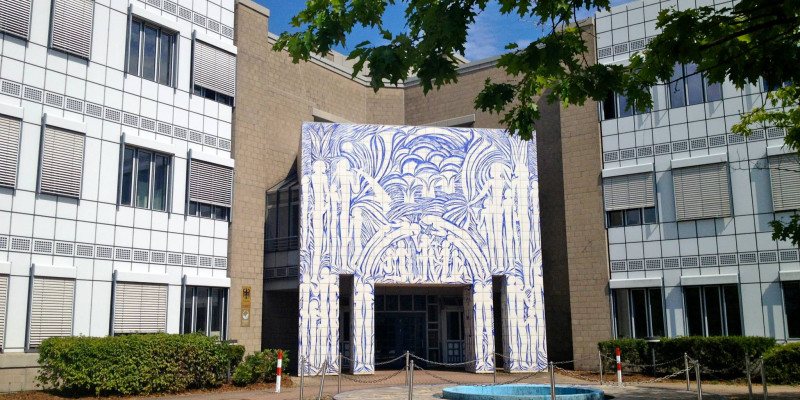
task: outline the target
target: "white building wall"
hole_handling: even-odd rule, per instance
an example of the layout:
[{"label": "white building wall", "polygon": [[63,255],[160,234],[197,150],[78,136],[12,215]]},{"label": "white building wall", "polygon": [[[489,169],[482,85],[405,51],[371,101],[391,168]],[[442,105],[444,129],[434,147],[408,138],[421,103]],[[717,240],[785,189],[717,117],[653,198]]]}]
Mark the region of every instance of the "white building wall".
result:
[{"label": "white building wall", "polygon": [[[185,216],[187,156],[190,149],[195,156],[210,155],[231,164],[230,155],[232,107],[190,93],[192,33],[196,32],[212,44],[233,50],[234,0],[182,0],[177,3],[159,0],[95,0],[91,58],[87,60],[49,48],[51,0],[34,0],[29,41],[0,32],[0,104],[23,109],[22,129],[16,189],[0,187],[0,238],[28,241],[39,239],[52,243],[86,244],[93,246],[93,256],[39,254],[31,250],[13,250],[10,245],[0,246],[0,262],[11,262],[8,299],[0,299],[0,306],[8,306],[5,335],[0,342],[5,353],[25,350],[31,265],[71,266],[77,269],[73,335],[108,336],[112,307],[112,282],[114,271],[166,274],[171,277],[168,293],[167,332],[179,333],[181,308],[181,280],[184,276],[227,277],[228,222]],[[135,143],[172,149],[173,184],[171,213],[117,206],[121,134],[141,139]],[[86,124],[86,134],[81,196],[77,199],[36,193],[43,114]],[[160,22],[179,32],[178,83],[176,89],[124,73],[129,4],[133,6],[134,17]],[[119,249],[144,250],[150,258],[153,251],[172,256],[173,262],[151,263],[98,257],[99,246]],[[66,98],[80,105],[74,111],[64,107]],[[136,117],[136,124],[122,124],[125,115]],[[59,100],[57,105],[48,104],[47,98]]]}]

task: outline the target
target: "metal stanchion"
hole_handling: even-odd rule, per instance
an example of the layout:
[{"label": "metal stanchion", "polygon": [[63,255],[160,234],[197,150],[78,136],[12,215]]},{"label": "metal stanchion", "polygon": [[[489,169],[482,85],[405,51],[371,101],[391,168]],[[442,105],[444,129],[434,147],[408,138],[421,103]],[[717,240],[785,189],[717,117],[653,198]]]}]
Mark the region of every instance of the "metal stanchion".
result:
[{"label": "metal stanchion", "polygon": [[305,363],[304,357],[300,357],[299,367],[300,379],[299,397],[300,399],[301,400],[303,399],[304,379],[304,375]]},{"label": "metal stanchion", "polygon": [[690,381],[689,362],[689,358],[687,353],[684,353],[685,370],[686,380],[686,390],[690,392]]},{"label": "metal stanchion", "polygon": [[700,366],[699,362],[695,360],[695,371],[697,383],[697,394],[698,400],[702,400],[702,388],[700,372]]},{"label": "metal stanchion", "polygon": [[327,361],[326,359],[323,363],[321,373],[321,378],[319,392],[318,400],[322,399],[325,378],[327,366]]},{"label": "metal stanchion", "polygon": [[616,364],[617,374],[618,386],[622,386],[622,377],[621,358],[621,354],[620,349],[618,346],[616,349]]},{"label": "metal stanchion", "polygon": [[748,387],[748,400],[753,400],[752,382],[751,375],[751,367],[749,354],[745,354],[746,372],[747,381]]},{"label": "metal stanchion", "polygon": [[603,372],[603,363],[602,354],[599,350],[598,352],[599,364],[600,384],[603,385],[604,383]]},{"label": "metal stanchion", "polygon": [[766,400],[768,399],[768,393],[766,377],[765,368],[763,357],[762,355],[759,359],[763,389],[763,399]]},{"label": "metal stanchion", "polygon": [[342,364],[343,366],[343,357],[341,353],[340,353],[338,357],[339,367],[337,393],[341,393],[341,386],[343,370]]},{"label": "metal stanchion", "polygon": [[493,369],[493,383],[497,384],[497,366],[495,365]]},{"label": "metal stanchion", "polygon": [[549,362],[550,385],[551,393],[551,400],[556,400],[555,379],[555,370],[553,362]]},{"label": "metal stanchion", "polygon": [[406,377],[405,384],[408,385],[409,385],[409,363],[410,357],[408,349],[405,354],[405,361]]},{"label": "metal stanchion", "polygon": [[412,359],[410,362],[410,369],[408,369],[408,385],[409,389],[408,396],[409,400],[413,400],[413,386],[414,388],[413,380],[414,366],[414,362]]}]

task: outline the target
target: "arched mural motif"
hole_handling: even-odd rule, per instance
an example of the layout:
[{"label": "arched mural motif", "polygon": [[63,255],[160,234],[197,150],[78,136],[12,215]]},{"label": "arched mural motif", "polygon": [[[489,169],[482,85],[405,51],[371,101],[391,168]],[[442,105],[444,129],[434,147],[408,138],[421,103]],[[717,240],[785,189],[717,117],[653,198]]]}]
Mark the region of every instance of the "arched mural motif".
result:
[{"label": "arched mural motif", "polygon": [[302,175],[300,281],[300,328],[299,353],[310,365],[308,373],[316,373],[326,359],[335,372],[339,345],[339,274],[353,274],[354,288],[341,288],[352,295],[352,351],[354,373],[374,372],[374,284],[466,284],[472,287],[464,296],[472,310],[468,329],[469,357],[478,360],[472,368],[480,373],[494,370],[494,333],[492,305],[492,275],[504,275],[507,283],[503,295],[505,369],[513,371],[526,371],[546,366],[546,355],[539,218],[536,141],[523,142],[501,130],[305,123],[302,134]]}]

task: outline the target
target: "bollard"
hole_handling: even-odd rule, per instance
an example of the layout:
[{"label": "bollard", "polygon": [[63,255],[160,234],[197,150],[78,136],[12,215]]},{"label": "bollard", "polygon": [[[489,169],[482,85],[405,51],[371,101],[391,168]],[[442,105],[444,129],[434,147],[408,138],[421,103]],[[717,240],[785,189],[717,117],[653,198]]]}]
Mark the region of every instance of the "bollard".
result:
[{"label": "bollard", "polygon": [[305,365],[304,357],[300,357],[299,365],[300,379],[299,397],[300,399],[301,400],[303,399],[304,377],[304,373]]},{"label": "bollard", "polygon": [[409,400],[413,400],[413,386],[414,388],[413,380],[414,366],[414,362],[412,359],[410,362],[410,369],[408,369],[408,383],[409,389],[408,396]]},{"label": "bollard", "polygon": [[598,350],[599,364],[600,384],[602,385],[604,384],[603,373],[603,366],[602,353],[599,351]]},{"label": "bollard", "polygon": [[337,393],[341,393],[341,386],[343,370],[343,357],[341,353],[340,352],[338,359],[339,365],[338,378]]},{"label": "bollard", "polygon": [[763,357],[762,355],[759,359],[763,389],[763,399],[766,400],[768,399],[768,393],[766,377],[764,362]]},{"label": "bollard", "polygon": [[702,388],[700,372],[700,366],[699,362],[695,361],[695,371],[697,383],[697,396],[698,400],[702,400]]},{"label": "bollard", "polygon": [[555,370],[553,362],[549,363],[550,382],[551,396],[551,400],[556,400],[555,379]]},{"label": "bollard", "polygon": [[493,370],[493,383],[497,384],[497,369],[496,364]]},{"label": "bollard", "polygon": [[748,400],[753,400],[752,384],[751,373],[751,367],[749,354],[745,354],[746,369],[746,373],[748,388]]},{"label": "bollard", "polygon": [[276,393],[280,393],[281,387],[281,383],[282,361],[282,350],[279,350],[276,371]]},{"label": "bollard", "polygon": [[322,399],[324,384],[325,376],[327,368],[327,358],[323,363],[321,371],[321,378],[319,392],[318,400]]},{"label": "bollard", "polygon": [[620,348],[616,348],[616,364],[617,372],[618,386],[622,386],[622,376],[621,357]]},{"label": "bollard", "polygon": [[407,350],[405,355],[405,359],[406,379],[405,384],[408,385],[409,385],[409,362],[410,358],[409,351]]},{"label": "bollard", "polygon": [[690,392],[690,377],[688,355],[687,353],[684,353],[685,370],[686,380],[686,390]]}]

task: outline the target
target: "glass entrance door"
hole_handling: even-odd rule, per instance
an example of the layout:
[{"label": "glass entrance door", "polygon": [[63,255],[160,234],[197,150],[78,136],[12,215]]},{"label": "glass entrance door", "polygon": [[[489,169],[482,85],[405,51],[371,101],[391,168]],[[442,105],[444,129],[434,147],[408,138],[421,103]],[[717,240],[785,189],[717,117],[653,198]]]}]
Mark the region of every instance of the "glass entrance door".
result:
[{"label": "glass entrance door", "polygon": [[[426,331],[425,312],[375,312],[375,318],[376,362],[380,362],[398,357],[408,351],[414,354],[421,355],[425,354],[425,347],[424,343]],[[405,365],[405,358],[384,367],[396,368]]]},{"label": "glass entrance door", "polygon": [[465,348],[464,335],[464,314],[463,310],[446,309],[443,311],[445,324],[444,325],[445,331],[443,337],[445,338],[446,360],[447,363],[460,363],[464,361]]}]

